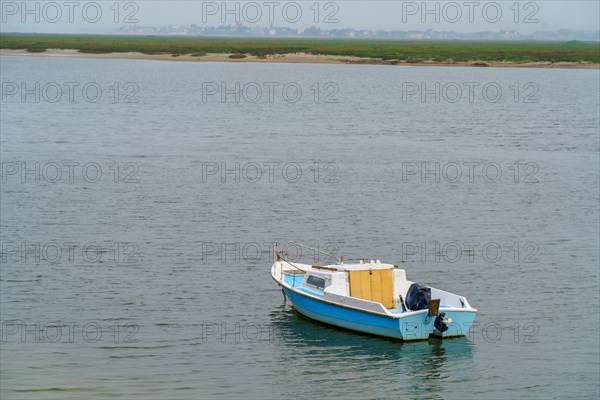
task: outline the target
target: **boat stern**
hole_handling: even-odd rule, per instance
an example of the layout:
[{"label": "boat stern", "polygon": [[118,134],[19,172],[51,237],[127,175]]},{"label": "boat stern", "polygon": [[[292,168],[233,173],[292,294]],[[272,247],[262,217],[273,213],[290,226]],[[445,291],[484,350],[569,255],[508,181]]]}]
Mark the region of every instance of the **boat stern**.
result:
[{"label": "boat stern", "polygon": [[458,337],[467,335],[474,321],[477,309],[440,309],[439,315],[429,316],[428,310],[400,318],[398,321],[403,340],[407,341],[420,340],[424,340],[430,337],[445,338]]}]

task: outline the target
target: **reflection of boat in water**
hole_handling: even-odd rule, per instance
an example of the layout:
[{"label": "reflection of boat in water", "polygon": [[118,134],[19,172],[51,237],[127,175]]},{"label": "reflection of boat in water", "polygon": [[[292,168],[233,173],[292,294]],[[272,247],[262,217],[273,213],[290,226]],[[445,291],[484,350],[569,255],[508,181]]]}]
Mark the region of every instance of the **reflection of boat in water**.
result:
[{"label": "reflection of boat in water", "polygon": [[274,263],[271,270],[272,278],[279,284],[298,312],[312,319],[336,326],[366,333],[394,338],[406,341],[427,339],[432,335],[440,338],[465,336],[474,320],[477,310],[471,307],[465,297],[429,287],[407,280],[405,271],[392,264],[387,264],[376,261],[345,264],[342,257],[337,264],[318,266],[291,262],[286,257],[286,253],[276,250]]},{"label": "reflection of boat in water", "polygon": [[[274,354],[279,361],[288,365],[288,371],[301,370],[322,384],[306,385],[284,376],[288,393],[302,392],[305,397],[319,396],[324,385],[332,381],[344,381],[345,385],[330,385],[328,389],[330,398],[418,398],[439,399],[457,397],[474,372],[473,360],[474,350],[473,343],[465,337],[448,340],[433,339],[405,343],[394,339],[338,329],[303,316],[293,309],[285,306],[270,313],[277,350]],[[391,379],[379,379],[383,371]]]}]

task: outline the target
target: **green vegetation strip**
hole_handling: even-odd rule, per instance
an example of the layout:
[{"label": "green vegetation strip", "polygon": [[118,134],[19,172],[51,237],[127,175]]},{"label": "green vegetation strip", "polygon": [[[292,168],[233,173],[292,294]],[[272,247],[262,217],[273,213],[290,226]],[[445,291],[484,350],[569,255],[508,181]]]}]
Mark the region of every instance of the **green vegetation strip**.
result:
[{"label": "green vegetation strip", "polygon": [[600,62],[600,43],[583,41],[557,42],[437,41],[308,39],[234,38],[132,36],[73,35],[3,34],[0,37],[0,49],[26,49],[31,52],[40,52],[46,49],[74,49],[86,53],[135,52],[150,54],[185,54],[230,53],[264,56],[274,54],[301,53],[341,56],[353,56],[389,60],[403,60],[415,62],[424,60],[445,61],[480,61],[536,62]]}]

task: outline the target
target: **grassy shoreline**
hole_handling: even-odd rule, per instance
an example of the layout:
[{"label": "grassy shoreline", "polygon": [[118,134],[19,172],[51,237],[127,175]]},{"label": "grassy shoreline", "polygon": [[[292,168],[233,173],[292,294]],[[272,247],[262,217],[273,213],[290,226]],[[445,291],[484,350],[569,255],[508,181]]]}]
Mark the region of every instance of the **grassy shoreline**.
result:
[{"label": "grassy shoreline", "polygon": [[600,44],[596,43],[574,41],[566,42],[512,42],[430,41],[368,40],[273,38],[175,37],[141,36],[67,35],[36,34],[0,34],[0,49],[15,50],[25,50],[31,53],[42,53],[48,49],[73,50],[86,54],[131,53],[140,53],[150,56],[165,55],[176,57],[183,55],[190,55],[198,58],[208,54],[248,55],[257,60],[280,55],[303,54],[318,56],[343,57],[351,57],[377,63],[395,64],[399,63],[418,64],[427,62],[448,64],[476,62],[489,63],[600,63]]}]

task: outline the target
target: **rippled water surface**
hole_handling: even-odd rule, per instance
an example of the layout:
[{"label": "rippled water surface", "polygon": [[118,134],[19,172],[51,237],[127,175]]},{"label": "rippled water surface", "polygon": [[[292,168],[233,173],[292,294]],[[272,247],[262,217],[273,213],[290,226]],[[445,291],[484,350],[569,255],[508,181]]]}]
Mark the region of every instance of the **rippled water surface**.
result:
[{"label": "rippled water surface", "polygon": [[[291,398],[295,397],[464,399],[593,398],[599,397],[599,73],[593,70],[508,69],[327,65],[187,63],[2,56],[1,154],[2,158],[1,223],[2,232],[1,305],[2,320],[1,395],[3,399],[106,399]],[[352,259],[364,257],[403,265],[410,279],[464,295],[479,311],[474,328],[465,339],[404,344],[323,326],[297,315],[269,275],[273,241],[304,241]],[[237,103],[234,94],[208,95],[224,81],[230,91],[238,81],[245,90]],[[407,94],[424,83],[429,91],[439,82],[441,97]],[[281,88],[289,83],[289,98],[299,86],[303,93],[295,103],[282,96]],[[40,82],[40,102],[34,94],[20,95],[22,81],[30,89]],[[278,83],[271,102],[264,83]],[[53,84],[63,86],[62,96],[54,103]],[[468,98],[468,82],[479,84],[472,100]],[[251,101],[257,85],[265,89],[259,101]],[[76,83],[71,103],[65,84]],[[97,102],[90,102],[98,86],[103,92]],[[451,81],[465,90],[456,102],[456,88]],[[502,89],[497,103],[491,90]],[[61,320],[62,332],[52,327]]]}]

